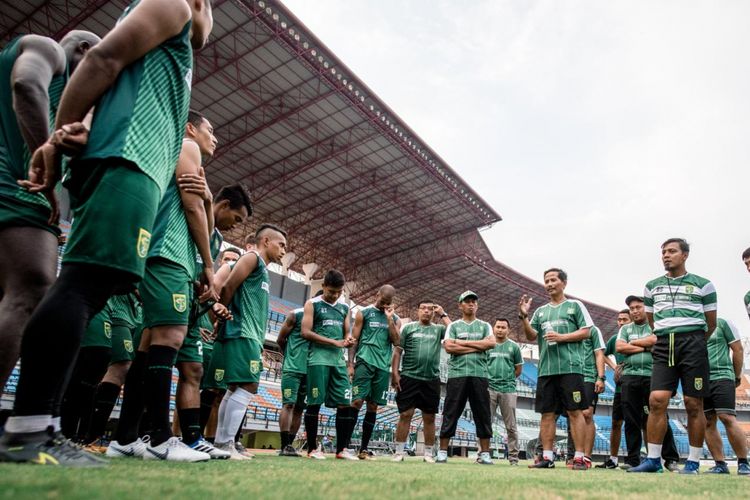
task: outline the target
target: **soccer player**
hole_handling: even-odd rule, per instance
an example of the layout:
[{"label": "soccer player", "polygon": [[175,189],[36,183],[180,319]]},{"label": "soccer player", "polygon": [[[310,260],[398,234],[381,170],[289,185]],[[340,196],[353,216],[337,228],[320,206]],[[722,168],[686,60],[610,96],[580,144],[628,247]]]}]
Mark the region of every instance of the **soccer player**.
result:
[{"label": "soccer player", "polygon": [[703,409],[703,398],[709,396],[708,385],[710,372],[707,350],[707,339],[713,332],[716,326],[717,295],[713,282],[685,271],[690,248],[685,239],[671,238],[662,243],[662,261],[667,274],[647,282],[644,293],[645,308],[650,326],[658,339],[652,350],[653,366],[649,402],[648,437],[648,458],[630,472],[658,472],[661,467],[660,458],[662,442],[668,425],[666,411],[671,396],[681,382],[688,422],[689,450],[688,459],[680,474],[698,474],[706,425]]},{"label": "soccer player", "polygon": [[242,254],[240,250],[234,247],[229,247],[222,251],[216,261],[218,267],[228,264],[236,262],[240,258]]},{"label": "soccer player", "polygon": [[256,233],[257,250],[245,254],[235,263],[221,291],[221,303],[229,308],[232,318],[226,322],[217,337],[210,370],[214,375],[227,384],[227,389],[219,408],[217,430],[215,440],[216,447],[231,454],[230,458],[237,460],[248,459],[237,451],[234,438],[240,428],[252,395],[257,392],[262,366],[261,354],[268,320],[270,283],[267,267],[268,263],[279,263],[286,252],[286,233],[278,227],[270,224],[262,224]]},{"label": "soccer player", "polygon": [[584,378],[584,339],[590,338],[593,322],[585,306],[580,301],[567,298],[564,293],[567,283],[567,274],[559,268],[551,268],[544,272],[544,285],[550,299],[549,303],[538,308],[529,321],[529,309],[533,299],[524,294],[519,301],[519,315],[527,340],[538,340],[540,355],[535,407],[536,411],[541,414],[540,435],[543,447],[543,458],[529,468],[554,468],[553,444],[556,418],[555,412],[558,407],[568,413],[570,427],[575,444],[573,470],[587,470],[583,457],[586,429],[582,411],[589,407],[583,397],[585,393]]},{"label": "soccer player", "polygon": [[[748,272],[750,272],[750,247],[743,252],[742,257],[743,262],[745,265]],[[749,319],[750,317],[750,291],[748,291],[744,298],[744,302],[747,312]]]},{"label": "soccer player", "polygon": [[[396,391],[396,403],[400,414],[395,436],[396,450],[392,461],[404,462],[404,450],[415,409],[419,409],[422,413],[424,440],[425,447],[423,461],[430,463],[435,463],[433,451],[435,440],[435,417],[439,408],[441,390],[440,386],[439,369],[442,339],[451,320],[440,306],[429,300],[423,300],[418,304],[417,321],[405,324],[401,329],[399,346],[394,350],[391,365],[393,386]],[[438,325],[432,322],[437,319]]]},{"label": "soccer player", "polygon": [[30,194],[17,183],[27,179],[29,155],[45,142],[50,134],[50,119],[54,120],[61,93],[69,77],[88,50],[99,42],[99,37],[86,31],[71,31],[58,44],[50,38],[36,35],[25,35],[10,41],[0,52],[0,249],[0,370],[0,389],[4,386],[18,359],[22,331],[32,312],[55,279],[59,230],[57,226],[57,207],[49,204],[41,194]]},{"label": "soccer player", "polygon": [[584,395],[587,406],[582,412],[585,424],[584,462],[589,469],[592,463],[591,459],[596,433],[594,417],[599,395],[604,389],[605,376],[604,371],[604,351],[605,345],[600,330],[595,325],[590,328],[590,336],[583,341],[584,353]]},{"label": "soccer player", "polygon": [[[622,389],[622,401],[625,425],[627,456],[622,468],[629,470],[641,464],[640,455],[642,443],[642,432],[646,431],[649,414],[647,410],[650,390],[652,371],[652,351],[657,339],[653,334],[647,320],[643,298],[630,295],[626,299],[632,322],[624,324],[619,330],[616,339],[616,349],[624,358],[621,381]],[[668,470],[676,470],[679,457],[673,437],[671,428],[668,424],[665,435],[661,455]]]},{"label": "soccer player", "polygon": [[[21,346],[22,368],[12,415],[0,443],[0,459],[7,461],[41,461],[40,452],[54,458],[44,463],[90,465],[92,455],[57,443],[47,428],[55,429],[59,403],[88,321],[102,308],[112,294],[127,292],[143,276],[157,208],[177,165],[190,99],[193,50],[205,45],[213,25],[210,0],[143,0],[128,8],[118,24],[81,61],[62,95],[51,139],[35,151],[25,186],[31,192],[51,193],[59,177],[62,151],[72,152],[69,144],[79,144],[69,168],[66,182],[75,215],[59,277],[28,321]],[[96,104],[90,133],[81,122]]]},{"label": "soccer player", "polygon": [[708,350],[710,369],[709,396],[704,399],[704,411],[707,421],[705,441],[716,464],[707,473],[720,474],[729,474],[729,470],[724,460],[723,443],[717,425],[717,419],[723,423],[730,443],[738,459],[738,475],[750,475],[750,467],[747,460],[747,443],[745,435],[736,419],[735,400],[735,388],[740,385],[742,375],[744,354],[739,330],[732,322],[718,317],[716,329],[708,340]]},{"label": "soccer player", "polygon": [[476,463],[491,466],[490,449],[490,441],[492,434],[489,394],[488,351],[495,346],[495,337],[492,332],[492,327],[486,322],[478,319],[476,315],[478,308],[478,295],[468,289],[458,297],[459,309],[462,314],[462,318],[450,324],[447,329],[444,344],[445,351],[450,355],[449,369],[440,435],[440,447],[436,463],[446,463],[449,442],[455,433],[459,419],[468,401],[471,408],[476,428],[476,433],[481,448]]},{"label": "soccer player", "polygon": [[387,405],[387,395],[389,384],[392,353],[392,345],[399,345],[400,318],[394,312],[393,299],[396,291],[393,286],[385,284],[376,292],[375,303],[356,312],[352,335],[355,344],[349,348],[348,370],[353,371],[352,406],[358,414],[365,400],[367,403],[366,413],[362,424],[362,434],[360,450],[358,456],[359,460],[370,460],[375,458],[368,451],[368,447],[376,421],[378,406]]},{"label": "soccer player", "polygon": [[[605,356],[604,360],[606,365],[610,367],[615,373],[615,394],[612,406],[610,441],[610,457],[604,462],[595,466],[595,468],[616,469],[619,463],[619,451],[623,421],[621,386],[622,367],[624,360],[624,356],[616,351],[616,345],[617,335],[614,335],[607,341],[604,353]],[[618,313],[617,320],[618,329],[631,321],[629,309],[623,309]]]},{"label": "soccer player", "polygon": [[520,349],[517,343],[507,337],[510,332],[510,322],[505,318],[497,318],[493,326],[493,331],[497,344],[489,351],[489,383],[490,413],[493,418],[499,407],[507,433],[508,458],[511,466],[517,466],[519,453],[518,446],[518,433],[516,421],[516,405],[517,401],[516,380],[520,375],[523,367],[523,360]]},{"label": "soccer player", "polygon": [[308,458],[325,459],[325,455],[318,449],[317,442],[318,418],[321,405],[325,403],[328,408],[337,408],[335,425],[336,429],[336,459],[357,460],[346,448],[353,430],[352,420],[356,418],[356,411],[351,406],[351,385],[342,350],[354,345],[350,333],[350,320],[349,307],[339,300],[345,283],[345,277],[341,272],[332,269],[325,274],[322,286],[324,294],[307,301],[304,306],[301,330],[302,337],[310,342],[307,366],[307,406],[304,417],[307,436]]}]

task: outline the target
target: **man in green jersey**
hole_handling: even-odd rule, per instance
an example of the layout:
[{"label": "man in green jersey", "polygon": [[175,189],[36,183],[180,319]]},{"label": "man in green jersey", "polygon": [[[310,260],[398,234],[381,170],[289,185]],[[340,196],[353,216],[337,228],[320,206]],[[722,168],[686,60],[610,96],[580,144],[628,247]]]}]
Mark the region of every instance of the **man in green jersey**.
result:
[{"label": "man in green jersey", "polygon": [[257,392],[262,366],[261,356],[268,319],[270,283],[267,267],[268,263],[279,263],[286,252],[286,232],[272,224],[262,224],[256,234],[258,250],[244,254],[234,265],[221,291],[221,303],[229,308],[232,318],[224,324],[217,337],[210,370],[215,378],[227,384],[227,390],[220,405],[215,443],[217,448],[230,452],[232,459],[241,460],[246,458],[237,451],[234,438],[240,428],[252,395]]},{"label": "man in green jersey", "polygon": [[331,408],[337,408],[335,425],[336,431],[336,459],[357,460],[356,456],[352,455],[347,448],[358,412],[351,405],[351,387],[343,350],[354,344],[350,334],[350,319],[349,306],[340,301],[346,277],[338,270],[329,270],[324,277],[322,288],[324,293],[305,302],[301,330],[301,337],[310,342],[307,365],[307,407],[304,418],[307,435],[308,457],[315,459],[326,459],[317,446],[318,417],[322,403]]},{"label": "man in green jersey", "polygon": [[556,410],[561,407],[568,415],[570,428],[575,445],[575,451],[572,469],[585,471],[584,450],[586,427],[582,411],[590,406],[585,400],[584,369],[585,357],[583,341],[591,336],[590,329],[594,324],[583,302],[567,298],[564,293],[567,283],[567,274],[559,268],[551,268],[544,272],[544,285],[550,299],[549,303],[539,307],[529,320],[531,297],[524,294],[519,301],[519,315],[527,341],[538,340],[540,355],[535,410],[541,414],[540,433],[543,449],[543,459],[529,468],[554,468],[554,456],[552,448],[555,432]]},{"label": "man in green jersey", "polygon": [[439,408],[441,391],[439,373],[441,346],[445,331],[451,320],[440,306],[429,300],[423,300],[418,304],[417,321],[405,324],[401,329],[399,346],[394,349],[391,365],[393,386],[396,391],[396,403],[400,414],[395,437],[396,451],[392,460],[398,462],[404,461],[404,450],[415,409],[419,409],[422,414],[424,441],[424,462],[435,463],[433,451],[435,440],[435,417]]},{"label": "man in green jersey", "polygon": [[367,401],[367,409],[363,420],[361,444],[358,458],[362,460],[373,459],[372,454],[368,452],[368,447],[376,421],[378,406],[387,405],[387,395],[389,384],[392,346],[399,344],[400,319],[395,313],[393,301],[396,290],[390,285],[383,285],[376,294],[375,303],[356,312],[352,335],[355,344],[349,348],[348,368],[353,376],[352,405],[358,413],[365,401]]},{"label": "man in green jersey", "polygon": [[710,369],[709,396],[704,399],[704,411],[707,421],[705,441],[716,464],[707,473],[722,474],[729,474],[729,470],[724,460],[723,443],[717,425],[717,419],[724,424],[727,437],[738,459],[738,475],[750,475],[750,467],[747,460],[747,443],[745,435],[736,418],[735,401],[735,390],[741,383],[744,355],[740,333],[736,326],[728,320],[718,318],[716,329],[708,340],[708,350]]},{"label": "man in green jersey", "polygon": [[491,466],[490,449],[490,441],[492,434],[489,394],[488,351],[495,346],[495,339],[490,324],[478,319],[476,315],[478,308],[478,295],[468,289],[458,297],[459,309],[462,314],[462,318],[450,324],[447,329],[444,344],[445,351],[450,355],[448,378],[440,434],[440,448],[436,459],[436,463],[446,463],[449,442],[454,435],[461,415],[468,401],[471,408],[476,428],[476,433],[481,449],[477,459],[477,463]]},{"label": "man in green jersey", "polygon": [[0,53],[0,249],[0,369],[0,388],[4,386],[18,359],[22,331],[32,312],[54,280],[56,272],[58,240],[57,213],[52,213],[50,205],[41,194],[30,194],[17,183],[27,179],[30,153],[47,140],[50,134],[50,120],[54,120],[61,93],[70,73],[74,71],[88,49],[100,41],[96,35],[83,31],[71,31],[58,44],[52,39],[36,35],[27,35],[16,38],[7,44]]},{"label": "man in green jersey", "polygon": [[[605,357],[605,364],[611,368],[614,372],[615,388],[615,393],[612,406],[610,441],[610,457],[604,462],[595,466],[595,468],[616,469],[619,463],[619,451],[621,440],[621,436],[623,421],[621,385],[622,365],[624,361],[624,356],[616,352],[616,345],[617,335],[614,335],[607,341],[604,353]],[[631,322],[629,309],[624,309],[618,312],[617,321],[618,329]]]},{"label": "man in green jersey", "polygon": [[644,292],[645,308],[650,326],[658,339],[652,350],[653,364],[649,402],[648,437],[648,457],[634,472],[656,472],[661,468],[660,459],[662,442],[668,425],[666,414],[669,400],[681,382],[688,422],[687,429],[690,443],[688,460],[680,473],[697,475],[701,458],[706,424],[703,409],[703,398],[708,396],[709,368],[706,340],[713,332],[716,326],[717,295],[713,283],[706,279],[685,271],[690,249],[689,244],[682,238],[670,238],[661,245],[662,261],[667,274],[647,282]]},{"label": "man in green jersey", "polygon": [[[616,337],[616,350],[624,358],[621,379],[623,412],[624,414],[627,454],[623,468],[629,471],[639,466],[643,434],[646,430],[649,415],[648,406],[652,369],[652,356],[651,351],[657,340],[648,323],[643,298],[631,295],[625,299],[632,321],[621,326]],[[679,457],[673,437],[671,427],[667,425],[661,455],[668,470],[676,470]]]},{"label": "man in green jersey", "polygon": [[586,427],[584,449],[584,462],[589,469],[592,464],[591,458],[596,434],[594,416],[599,395],[605,390],[604,357],[605,345],[600,330],[595,325],[590,328],[590,336],[583,341],[584,353],[584,400],[588,407],[582,411]]},{"label": "man in green jersey", "polygon": [[[743,252],[742,257],[743,262],[745,265],[748,272],[750,272],[750,247]],[[749,319],[750,317],[750,291],[748,291],[744,298],[744,302]]]},{"label": "man in green jersey", "polygon": [[[53,421],[88,321],[103,307],[111,295],[128,291],[143,275],[158,204],[174,174],[188,113],[192,67],[192,51],[205,45],[213,25],[210,0],[138,0],[128,8],[118,24],[81,61],[61,97],[52,138],[34,152],[28,178],[23,184],[31,193],[50,193],[59,178],[63,152],[73,153],[66,182],[75,216],[59,276],[27,323],[21,349],[23,363],[13,411],[0,444],[0,460],[41,461],[40,453],[55,454],[47,429]],[[87,464],[90,455],[77,451],[42,460],[54,464]],[[88,111],[95,107],[90,133],[82,123]],[[107,245],[100,244],[104,235]]]},{"label": "man in green jersey", "polygon": [[242,254],[240,250],[234,247],[229,247],[221,252],[216,262],[217,267],[221,267],[222,265],[236,262],[240,258]]},{"label": "man in green jersey", "polygon": [[510,332],[510,322],[505,318],[497,318],[493,326],[493,332],[497,343],[489,352],[489,381],[490,413],[493,418],[499,408],[503,419],[507,435],[508,457],[511,465],[517,466],[519,453],[518,446],[518,433],[516,421],[516,405],[517,401],[516,380],[520,375],[523,367],[523,360],[520,349],[517,343],[507,337]]}]

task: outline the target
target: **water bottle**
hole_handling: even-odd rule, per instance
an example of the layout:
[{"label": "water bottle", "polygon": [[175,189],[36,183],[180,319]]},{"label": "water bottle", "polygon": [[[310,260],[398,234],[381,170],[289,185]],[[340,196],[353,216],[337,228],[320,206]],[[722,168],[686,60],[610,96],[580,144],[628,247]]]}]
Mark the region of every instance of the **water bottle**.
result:
[{"label": "water bottle", "polygon": [[[542,325],[545,335],[548,333],[555,331],[553,330],[551,322],[544,322]],[[548,345],[549,346],[553,346],[557,344],[557,342],[553,341],[549,341],[545,339]]]}]

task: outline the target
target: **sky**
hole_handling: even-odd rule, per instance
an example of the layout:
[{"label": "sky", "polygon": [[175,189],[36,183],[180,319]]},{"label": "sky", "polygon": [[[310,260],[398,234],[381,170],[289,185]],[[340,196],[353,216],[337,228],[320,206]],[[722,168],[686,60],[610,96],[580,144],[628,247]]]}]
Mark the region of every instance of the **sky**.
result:
[{"label": "sky", "polygon": [[482,233],[496,259],[538,281],[547,267],[561,267],[569,273],[568,293],[616,309],[624,308],[624,296],[642,293],[645,282],[663,273],[659,244],[670,236],[685,237],[692,246],[687,270],[712,280],[718,290],[719,316],[732,320],[750,338],[750,324],[742,302],[750,281],[740,257],[750,243],[748,187],[750,183],[750,68],[748,64],[750,1],[561,1],[325,0],[284,0],[285,5],[472,187],[504,219]]}]

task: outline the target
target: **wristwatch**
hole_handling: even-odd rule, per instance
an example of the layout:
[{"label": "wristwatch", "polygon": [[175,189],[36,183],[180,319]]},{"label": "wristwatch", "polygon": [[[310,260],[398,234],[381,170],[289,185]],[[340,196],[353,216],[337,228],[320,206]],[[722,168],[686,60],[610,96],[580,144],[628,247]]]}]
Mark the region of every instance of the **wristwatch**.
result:
[{"label": "wristwatch", "polygon": [[601,381],[604,382],[606,381],[606,377],[604,376],[600,376],[596,377]]},{"label": "wristwatch", "polygon": [[440,320],[441,319],[446,317],[449,315],[446,313],[441,313],[443,314],[439,315]]},{"label": "wristwatch", "polygon": [[524,320],[528,318],[528,316],[527,314],[523,315],[525,314],[519,314],[517,319]]}]

